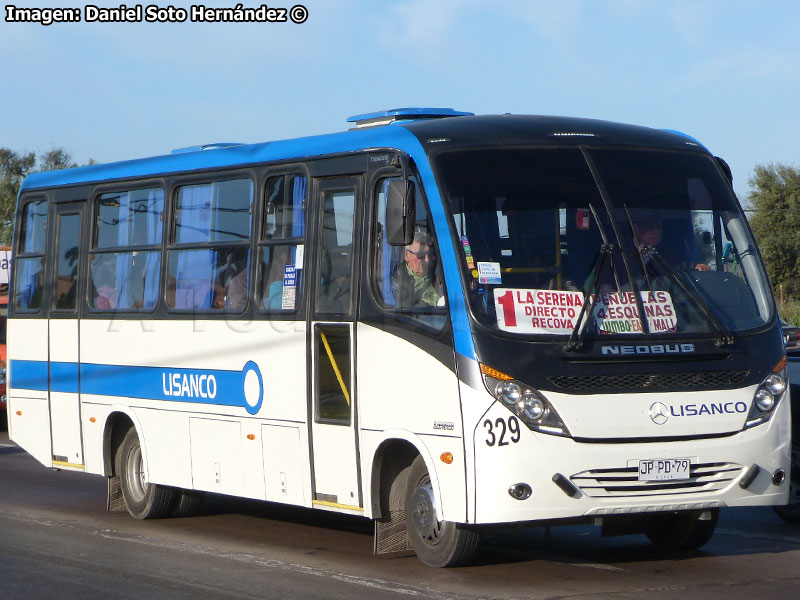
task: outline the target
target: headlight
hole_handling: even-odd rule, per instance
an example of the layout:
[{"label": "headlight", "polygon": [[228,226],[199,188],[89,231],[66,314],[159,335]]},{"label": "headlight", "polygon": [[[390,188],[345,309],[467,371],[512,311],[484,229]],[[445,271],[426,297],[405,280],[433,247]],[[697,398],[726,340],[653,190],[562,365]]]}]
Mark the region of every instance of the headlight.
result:
[{"label": "headlight", "polygon": [[544,417],[547,411],[547,407],[546,403],[542,398],[531,391],[527,391],[523,396],[519,406],[522,413],[526,418],[532,421],[537,421]]},{"label": "headlight", "polygon": [[508,377],[498,371],[481,365],[486,386],[491,395],[502,402],[510,410],[530,429],[542,433],[570,437],[570,433],[558,414],[545,397],[539,392],[516,380],[502,379],[498,377]]},{"label": "headlight", "polygon": [[522,391],[520,386],[516,383],[512,381],[504,381],[496,383],[494,396],[508,405],[513,405],[519,402],[522,396]]},{"label": "headlight", "polygon": [[770,420],[780,399],[786,390],[787,386],[787,369],[783,361],[776,366],[778,370],[770,374],[764,379],[755,392],[753,400],[744,428],[746,429],[766,422]]}]

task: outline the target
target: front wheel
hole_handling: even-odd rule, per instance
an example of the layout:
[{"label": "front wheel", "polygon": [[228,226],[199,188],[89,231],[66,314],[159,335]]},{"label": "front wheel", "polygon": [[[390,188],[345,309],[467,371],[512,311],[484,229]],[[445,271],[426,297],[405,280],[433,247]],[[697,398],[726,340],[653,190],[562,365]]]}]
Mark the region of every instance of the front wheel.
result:
[{"label": "front wheel", "polygon": [[479,534],[466,526],[452,522],[438,520],[435,508],[431,480],[422,457],[417,457],[411,466],[408,477],[405,499],[406,522],[409,542],[420,560],[425,564],[432,567],[450,567],[464,564],[470,561],[478,550]]},{"label": "front wheel", "polygon": [[710,513],[710,519],[700,520],[696,514],[689,512],[660,516],[653,519],[647,526],[646,535],[655,546],[663,550],[676,551],[698,549],[707,543],[713,535],[717,524],[719,513],[719,509],[712,509]]},{"label": "front wheel", "polygon": [[131,428],[126,434],[116,456],[116,472],[120,479],[120,485],[124,501],[128,512],[136,519],[158,518],[168,516],[171,512],[178,496],[176,490],[162,485],[151,483],[146,480],[141,446],[135,429]]}]

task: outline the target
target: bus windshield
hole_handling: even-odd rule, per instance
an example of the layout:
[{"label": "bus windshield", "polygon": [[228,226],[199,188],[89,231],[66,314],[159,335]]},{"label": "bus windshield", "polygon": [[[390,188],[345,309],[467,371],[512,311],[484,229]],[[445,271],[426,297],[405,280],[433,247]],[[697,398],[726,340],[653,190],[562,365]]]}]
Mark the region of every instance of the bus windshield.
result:
[{"label": "bus windshield", "polygon": [[[608,148],[582,150],[577,148],[498,148],[446,152],[437,157],[436,166],[460,242],[460,254],[474,316],[484,324],[510,333],[552,336],[572,334],[587,295],[593,296],[588,335],[651,333],[663,336],[745,331],[765,325],[771,317],[772,303],[768,283],[743,215],[712,157],[694,152]],[[639,319],[639,306],[645,311],[646,320]]]}]

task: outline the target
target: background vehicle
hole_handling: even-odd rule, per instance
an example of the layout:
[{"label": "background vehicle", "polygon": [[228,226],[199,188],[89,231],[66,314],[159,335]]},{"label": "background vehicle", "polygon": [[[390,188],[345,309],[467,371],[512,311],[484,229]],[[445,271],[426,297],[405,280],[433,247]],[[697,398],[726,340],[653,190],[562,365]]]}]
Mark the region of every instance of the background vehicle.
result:
[{"label": "background vehicle", "polygon": [[785,344],[787,352],[791,353],[798,350],[798,338],[800,335],[800,328],[792,325],[786,322],[781,319],[781,325]]},{"label": "background vehicle", "polygon": [[373,518],[376,553],[412,550],[431,567],[461,564],[473,557],[483,528],[511,524],[601,523],[606,534],[644,533],[658,546],[674,549],[698,548],[712,536],[720,507],[784,504],[790,455],[785,353],[772,293],[746,220],[732,191],[725,163],[685,134],[590,120],[518,116],[474,116],[449,109],[399,109],[352,117],[356,129],[337,134],[255,145],[214,145],[180,150],[167,156],[32,175],[23,183],[17,213],[9,327],[11,437],[45,466],[108,476],[111,499],[139,519],[191,512],[199,492],[209,491]]}]

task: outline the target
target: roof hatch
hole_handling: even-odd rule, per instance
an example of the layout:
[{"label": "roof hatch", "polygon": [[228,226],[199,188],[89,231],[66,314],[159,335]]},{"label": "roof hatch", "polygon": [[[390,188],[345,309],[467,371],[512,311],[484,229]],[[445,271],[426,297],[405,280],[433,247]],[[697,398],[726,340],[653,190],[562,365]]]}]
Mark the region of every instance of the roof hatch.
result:
[{"label": "roof hatch", "polygon": [[180,154],[201,151],[228,148],[243,145],[242,143],[212,143],[186,147],[171,150],[171,154]]},{"label": "roof hatch", "polygon": [[460,116],[472,116],[475,114],[470,112],[457,111],[451,108],[438,108],[409,107],[405,108],[399,108],[358,115],[349,117],[347,121],[355,124],[357,128],[370,127],[384,125],[397,121],[406,120],[425,119],[442,118]]}]

